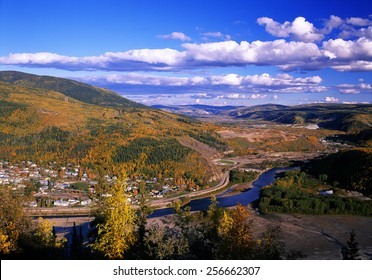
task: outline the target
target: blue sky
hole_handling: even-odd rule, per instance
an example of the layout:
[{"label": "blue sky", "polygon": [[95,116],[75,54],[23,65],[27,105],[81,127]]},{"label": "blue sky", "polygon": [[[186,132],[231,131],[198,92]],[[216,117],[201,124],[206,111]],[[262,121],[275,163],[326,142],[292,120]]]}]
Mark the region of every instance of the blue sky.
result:
[{"label": "blue sky", "polygon": [[253,105],[267,103],[296,104],[318,102],[372,102],[372,12],[370,0],[336,1],[258,1],[230,0],[226,1],[194,0],[133,1],[105,0],[35,0],[31,1],[0,0],[0,70],[14,70],[44,75],[66,77],[111,89],[130,99],[150,105],[161,104]]}]

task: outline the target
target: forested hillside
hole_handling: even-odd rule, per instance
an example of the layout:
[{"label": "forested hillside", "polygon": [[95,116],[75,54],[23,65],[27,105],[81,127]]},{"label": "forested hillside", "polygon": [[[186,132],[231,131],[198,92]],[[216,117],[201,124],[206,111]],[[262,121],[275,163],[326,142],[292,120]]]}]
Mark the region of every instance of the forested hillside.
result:
[{"label": "forested hillside", "polygon": [[358,191],[368,196],[372,195],[372,153],[371,149],[352,149],[332,154],[320,159],[316,159],[311,161],[305,166],[305,170],[309,173],[317,177],[321,176],[322,174],[326,175],[325,179],[329,184],[338,186],[348,190]]},{"label": "forested hillside", "polygon": [[205,184],[212,175],[207,160],[196,151],[181,145],[182,139],[192,137],[195,141],[210,145],[221,151],[228,147],[216,132],[216,126],[185,118],[150,108],[128,100],[114,93],[77,82],[58,78],[37,76],[16,72],[1,72],[0,77],[0,86],[0,159],[12,161],[32,161],[40,164],[51,162],[79,164],[90,170],[92,174],[98,173],[100,168],[106,172],[112,172],[112,166],[118,166],[127,170],[129,176],[173,177],[188,180],[194,180],[199,184]]}]

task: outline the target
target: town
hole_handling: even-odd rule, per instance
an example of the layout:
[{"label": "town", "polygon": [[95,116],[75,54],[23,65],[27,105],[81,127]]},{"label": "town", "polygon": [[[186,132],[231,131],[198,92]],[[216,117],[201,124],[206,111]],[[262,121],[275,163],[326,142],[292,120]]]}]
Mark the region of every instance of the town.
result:
[{"label": "town", "polygon": [[[78,165],[69,164],[62,166],[54,162],[44,166],[39,166],[35,163],[31,161],[23,161],[20,163],[12,163],[5,161],[0,161],[0,186],[10,188],[14,191],[18,191],[27,195],[29,199],[25,206],[30,207],[86,207],[93,203],[92,197],[95,192],[95,187],[98,183],[97,178],[93,178],[85,169]],[[128,202],[134,205],[138,205],[140,200],[139,188],[140,184],[145,184],[148,190],[147,199],[159,199],[172,196],[178,194],[187,189],[190,191],[198,191],[198,186],[188,187],[183,180],[171,178],[163,178],[159,180],[155,178],[148,179],[143,177],[125,179]],[[104,184],[113,184],[118,177],[105,175],[104,180]],[[102,196],[108,196],[111,194],[102,194]]]}]

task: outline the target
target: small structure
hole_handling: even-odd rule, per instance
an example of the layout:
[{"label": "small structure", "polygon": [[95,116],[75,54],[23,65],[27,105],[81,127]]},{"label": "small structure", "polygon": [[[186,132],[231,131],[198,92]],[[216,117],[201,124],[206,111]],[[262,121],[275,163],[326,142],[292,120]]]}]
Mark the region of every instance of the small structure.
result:
[{"label": "small structure", "polygon": [[320,191],[320,195],[325,196],[333,195],[334,194],[333,190],[327,190],[325,191]]}]

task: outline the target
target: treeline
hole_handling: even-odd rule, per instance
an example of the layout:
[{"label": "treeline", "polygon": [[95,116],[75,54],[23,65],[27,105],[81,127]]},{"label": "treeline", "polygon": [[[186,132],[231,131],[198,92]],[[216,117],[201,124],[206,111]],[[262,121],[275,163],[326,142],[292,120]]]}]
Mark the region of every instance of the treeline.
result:
[{"label": "treeline", "polygon": [[[358,215],[372,216],[372,201],[369,201],[335,195],[323,196],[319,194],[319,189],[326,189],[331,187],[303,172],[297,171],[286,172],[285,177],[276,180],[271,186],[261,189],[258,205],[260,210],[265,213],[274,212],[306,214],[321,215],[323,214]],[[321,178],[326,178],[326,176],[321,176]]]},{"label": "treeline", "polygon": [[304,257],[300,252],[287,251],[283,242],[280,228],[276,226],[270,226],[261,234],[256,234],[254,225],[250,217],[250,213],[246,207],[237,204],[235,209],[229,210],[218,207],[216,200],[212,198],[212,204],[206,212],[191,213],[187,206],[183,211],[178,201],[174,202],[175,215],[169,217],[162,222],[149,225],[146,217],[151,212],[145,203],[146,197],[144,189],[140,190],[141,209],[137,212],[126,202],[127,197],[123,191],[125,184],[119,180],[108,192],[113,195],[105,198],[100,197],[92,214],[96,217],[91,225],[87,240],[83,235],[82,230],[74,225],[70,242],[57,238],[53,229],[48,222],[41,219],[32,223],[30,219],[25,216],[19,202],[15,200],[12,193],[8,192],[0,196],[1,203],[0,222],[0,255],[2,259],[151,259],[158,260],[179,259],[291,259]]}]

